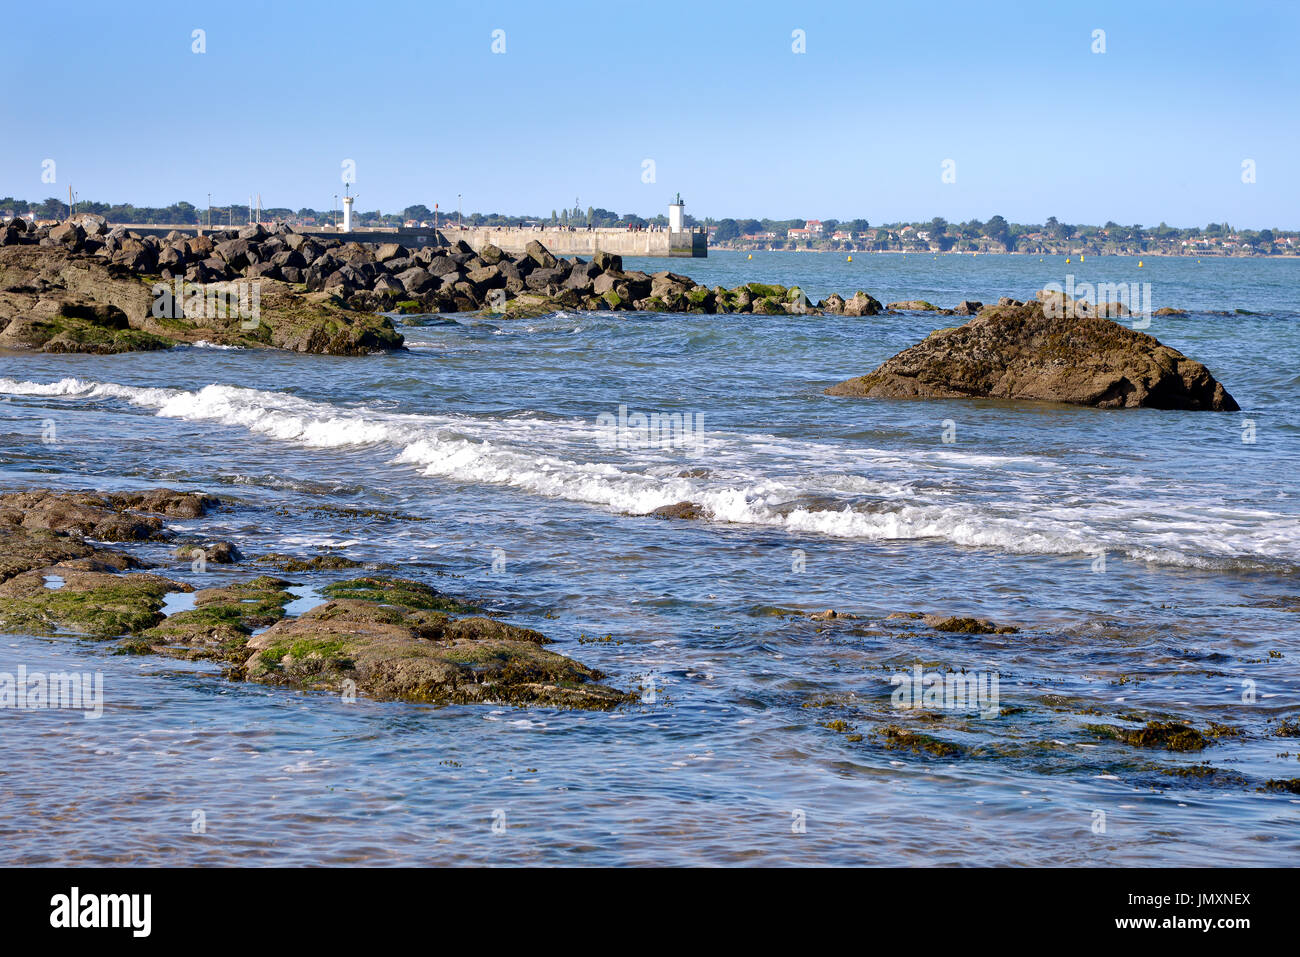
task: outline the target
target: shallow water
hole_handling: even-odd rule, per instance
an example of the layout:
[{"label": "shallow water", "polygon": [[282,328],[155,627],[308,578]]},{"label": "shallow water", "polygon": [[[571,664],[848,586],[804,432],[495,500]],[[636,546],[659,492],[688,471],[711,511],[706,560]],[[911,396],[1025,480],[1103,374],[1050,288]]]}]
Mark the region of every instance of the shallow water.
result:
[{"label": "shallow water", "polygon": [[[863,287],[883,300],[1025,297],[1049,281],[1151,281],[1154,305],[1259,313],[1154,319],[1148,333],[1206,363],[1243,406],[1243,414],[1115,411],[992,402],[868,402],[821,395],[957,318],[917,314],[861,319],[562,314],[518,323],[436,317],[405,327],[409,352],[358,360],[190,347],[152,356],[0,356],[0,480],[4,487],[201,488],[242,505],[171,527],[235,541],[246,555],[334,548],[474,599],[557,640],[554,649],[603,670],[621,687],[654,686],[654,699],[613,714],[365,702],[225,682],[210,666],[111,655],[111,646],[70,637],[0,636],[0,669],[102,671],[106,714],[0,711],[10,758],[0,770],[0,834],[6,862],[265,863],[1057,863],[1283,864],[1295,860],[1300,797],[1257,790],[1266,780],[1300,777],[1294,739],[1272,737],[1278,718],[1296,714],[1300,548],[1300,319],[1292,300],[1300,263],[1280,260],[1036,262],[1036,258],[715,254],[706,260],[627,262],[729,286],[748,279],[801,283],[813,298]],[[921,715],[891,708],[889,678],[918,664],[999,675],[1001,716]],[[1187,755],[1110,742],[1084,727],[1129,717],[1226,724],[1243,733]],[[620,408],[698,416],[699,441],[671,448],[609,448],[596,418]],[[940,634],[891,612],[971,614],[1020,627],[1018,634]],[[955,757],[888,749],[874,732],[890,723],[967,748]],[[175,563],[164,572],[205,586],[252,572]],[[708,507],[709,522],[648,518],[651,509],[686,499]],[[777,612],[829,608],[863,617],[829,624]],[[1241,777],[1189,778],[1168,771],[1203,762]],[[335,572],[286,575],[304,587],[341,577]]]}]

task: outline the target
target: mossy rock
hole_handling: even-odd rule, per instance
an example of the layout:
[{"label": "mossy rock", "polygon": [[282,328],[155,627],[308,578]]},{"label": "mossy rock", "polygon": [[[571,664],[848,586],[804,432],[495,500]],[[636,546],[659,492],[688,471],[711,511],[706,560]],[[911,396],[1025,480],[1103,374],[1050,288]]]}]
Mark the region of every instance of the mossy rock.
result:
[{"label": "mossy rock", "polygon": [[773,296],[754,299],[750,305],[750,313],[757,315],[784,315],[788,312],[781,298]]},{"label": "mossy rock", "polygon": [[1209,742],[1204,734],[1187,725],[1171,721],[1152,721],[1142,728],[1132,729],[1111,725],[1088,725],[1087,729],[1099,735],[1120,741],[1131,746],[1149,748],[1156,747],[1178,752],[1197,751],[1204,749]]},{"label": "mossy rock", "polygon": [[[0,586],[0,632],[47,634],[59,629],[102,638],[138,633],[155,625],[164,618],[160,611],[167,593],[191,591],[190,586],[150,574],[120,575],[94,571],[55,567],[22,573]],[[45,574],[57,575],[65,580],[61,588],[48,588],[45,582]]]},{"label": "mossy rock", "polygon": [[463,603],[425,584],[407,579],[373,576],[333,583],[321,589],[322,593],[330,598],[366,601],[415,609],[437,610],[457,614],[471,614],[482,610],[474,606]]},{"label": "mossy rock", "polygon": [[960,745],[944,741],[923,733],[912,732],[895,725],[888,725],[876,732],[883,747],[888,750],[902,750],[942,757],[954,757],[964,755],[967,750]]}]

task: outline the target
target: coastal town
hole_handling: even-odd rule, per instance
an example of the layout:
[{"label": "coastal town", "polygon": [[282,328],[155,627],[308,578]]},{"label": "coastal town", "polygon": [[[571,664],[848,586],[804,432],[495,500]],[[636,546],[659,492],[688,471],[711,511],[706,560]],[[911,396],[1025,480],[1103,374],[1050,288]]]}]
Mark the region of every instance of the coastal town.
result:
[{"label": "coastal town", "polygon": [[[747,219],[683,216],[679,227],[706,232],[708,248],[744,251],[872,252],[949,254],[1104,255],[1190,256],[1199,257],[1300,256],[1300,231],[1275,228],[1238,229],[1226,222],[1190,227],[1123,225],[1109,220],[1102,225],[1071,225],[1049,216],[1043,224],[1015,224],[999,216],[953,224],[939,216],[925,221],[872,224],[867,219]],[[0,200],[0,224],[19,217],[32,227],[56,225],[75,214],[88,213],[119,223],[235,228],[255,222],[282,223],[300,229],[342,229],[342,209],[281,208],[235,203],[201,207],[182,201],[163,208],[85,201],[67,203],[52,197],[36,203],[3,196]],[[514,227],[660,231],[671,227],[668,215],[645,216],[583,205],[575,198],[573,207],[553,209],[548,216],[471,212],[416,204],[395,212],[356,211],[350,220],[354,229],[436,228],[459,225],[466,227]]]}]

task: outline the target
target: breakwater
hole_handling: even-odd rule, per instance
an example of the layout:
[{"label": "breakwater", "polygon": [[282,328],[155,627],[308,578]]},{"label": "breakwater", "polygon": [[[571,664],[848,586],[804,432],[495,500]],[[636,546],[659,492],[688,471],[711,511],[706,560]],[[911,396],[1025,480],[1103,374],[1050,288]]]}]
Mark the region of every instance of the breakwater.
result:
[{"label": "breakwater", "polygon": [[[574,229],[560,228],[499,227],[461,227],[453,226],[431,227],[362,229],[345,232],[335,229],[293,229],[298,234],[319,239],[340,239],[364,243],[398,243],[409,246],[452,246],[463,240],[477,252],[488,242],[513,255],[522,254],[529,242],[538,241],[557,256],[593,256],[597,251],[623,256],[702,258],[707,256],[707,235],[703,230],[661,231],[631,231],[621,228]],[[126,229],[141,235],[165,236],[174,231],[188,235],[223,231],[218,227],[209,230],[203,227],[144,224],[123,224]]]}]

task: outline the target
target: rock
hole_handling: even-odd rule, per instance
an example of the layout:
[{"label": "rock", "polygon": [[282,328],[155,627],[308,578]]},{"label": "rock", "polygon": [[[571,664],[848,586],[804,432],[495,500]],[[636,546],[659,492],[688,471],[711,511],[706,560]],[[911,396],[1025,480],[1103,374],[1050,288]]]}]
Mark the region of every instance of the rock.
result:
[{"label": "rock", "polygon": [[322,589],[332,600],[294,619],[284,620],[246,643],[251,654],[243,670],[251,681],[337,691],[350,681],[356,690],[378,698],[464,703],[493,702],[607,710],[632,699],[630,695],[597,683],[602,674],[542,648],[549,641],[540,633],[481,616],[452,618],[469,607],[421,583],[409,580],[372,577],[337,583]]},{"label": "rock", "polygon": [[500,248],[493,244],[487,243],[479,250],[478,254],[485,264],[496,265],[502,262],[506,258],[505,254]]},{"label": "rock", "polygon": [[538,241],[534,240],[527,243],[525,247],[525,255],[538,267],[546,269],[555,269],[558,265],[558,260]]},{"label": "rock", "polygon": [[826,299],[819,302],[818,307],[826,313],[835,314],[843,314],[845,307],[845,300],[837,294],[833,293]]},{"label": "rock", "polygon": [[851,299],[844,303],[843,314],[847,316],[872,316],[880,314],[885,309],[878,300],[859,289]]},{"label": "rock", "polygon": [[375,251],[374,256],[375,261],[381,263],[385,263],[391,260],[407,257],[410,255],[409,250],[400,244],[392,243],[380,244]]},{"label": "rock", "polygon": [[537,268],[524,279],[528,289],[545,291],[550,286],[561,286],[567,278],[564,272],[556,268]]},{"label": "rock", "polygon": [[[41,491],[12,493],[0,496],[0,525],[89,538],[99,541],[135,542],[167,537],[162,520],[155,514],[139,514],[157,511],[164,499],[146,499],[145,494],[111,496],[80,492],[57,493]],[[158,489],[161,494],[180,496],[187,494]]]},{"label": "rock", "polygon": [[579,290],[591,290],[593,280],[601,275],[601,269],[593,262],[575,264],[565,282],[567,288]]},{"label": "rock", "polygon": [[604,272],[622,272],[623,268],[622,255],[612,254],[599,250],[594,253],[592,261],[599,271]]},{"label": "rock", "polygon": [[293,572],[344,569],[362,567],[362,563],[333,553],[319,554],[306,559],[277,553],[269,553],[258,557],[254,560],[256,564],[273,566],[287,572]]},{"label": "rock", "polygon": [[425,269],[418,267],[414,267],[399,274],[395,277],[402,285],[406,292],[413,294],[419,294],[429,290],[436,285],[436,279]]},{"label": "rock", "polygon": [[86,237],[84,229],[77,223],[70,221],[66,221],[50,229],[49,238],[54,241],[75,250],[81,247]]},{"label": "rock", "polygon": [[1172,307],[1163,307],[1154,311],[1153,316],[1169,316],[1184,317],[1188,316],[1188,312],[1184,310]]},{"label": "rock", "polygon": [[884,398],[995,398],[1060,402],[1110,408],[1148,407],[1166,409],[1237,411],[1240,407],[1203,365],[1162,344],[1154,338],[1111,321],[1095,317],[1050,317],[1039,302],[988,308],[963,326],[934,332],[921,343],[893,357],[869,374],[828,388],[827,394]]},{"label": "rock", "polygon": [[975,315],[984,307],[981,302],[969,300],[964,300],[955,307],[953,312],[958,315]]},{"label": "rock", "polygon": [[1010,634],[1017,633],[1019,629],[1009,626],[999,626],[990,621],[968,617],[929,615],[922,615],[923,622],[937,631],[952,633],[981,634]]},{"label": "rock", "polygon": [[927,301],[923,300],[907,300],[887,304],[885,308],[891,311],[940,311],[938,307]]},{"label": "rock", "polygon": [[249,252],[250,246],[248,239],[233,239],[219,243],[215,248],[216,255],[220,257],[229,268],[238,271],[243,269],[250,264]]},{"label": "rock", "polygon": [[233,543],[226,541],[220,541],[207,544],[192,543],[178,547],[173,553],[176,558],[192,562],[197,560],[201,554],[205,562],[217,564],[230,564],[243,560],[243,555]]},{"label": "rock", "polygon": [[649,513],[652,517],[664,519],[701,520],[707,517],[708,513],[704,507],[696,503],[688,501],[684,501],[659,507]]},{"label": "rock", "polygon": [[87,237],[106,235],[109,230],[105,217],[99,214],[84,212],[71,216],[70,221],[80,226]]},{"label": "rock", "polygon": [[215,244],[209,236],[204,235],[185,240],[184,249],[187,260],[202,260],[213,254],[215,250]]},{"label": "rock", "polygon": [[[47,634],[58,628],[98,637],[112,637],[140,631],[157,624],[163,617],[160,612],[167,593],[192,591],[191,586],[151,574],[119,574],[57,566],[21,573],[0,584],[0,631],[14,633]],[[59,588],[48,588],[46,578],[53,575],[64,580]]]},{"label": "rock", "polygon": [[480,268],[469,271],[464,279],[473,285],[476,295],[480,296],[488,290],[491,289],[504,287],[506,281],[499,268],[494,265],[486,265]]},{"label": "rock", "polygon": [[261,575],[255,579],[218,588],[204,589],[194,594],[195,608],[175,613],[141,633],[139,639],[128,643],[130,650],[139,653],[151,652],[189,659],[219,660],[241,667],[250,655],[247,644],[255,629],[267,627],[284,618],[284,607],[296,597],[285,589],[290,582]]}]

